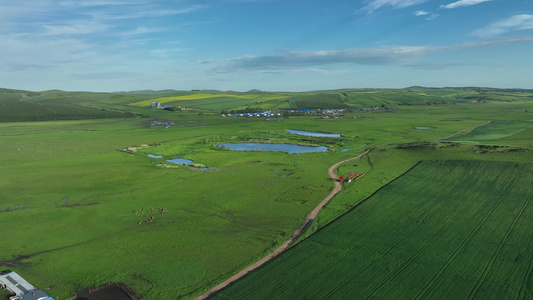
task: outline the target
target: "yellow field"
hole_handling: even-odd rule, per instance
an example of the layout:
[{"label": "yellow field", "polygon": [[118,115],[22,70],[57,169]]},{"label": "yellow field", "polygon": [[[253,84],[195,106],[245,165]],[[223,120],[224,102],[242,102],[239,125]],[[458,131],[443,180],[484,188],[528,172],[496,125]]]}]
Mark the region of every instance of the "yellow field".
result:
[{"label": "yellow field", "polygon": [[214,98],[231,98],[254,99],[264,99],[266,100],[279,98],[281,96],[277,95],[260,96],[258,95],[247,95],[225,94],[215,94],[199,93],[194,94],[178,96],[163,97],[146,100],[130,104],[130,105],[140,107],[150,106],[153,101],[159,102],[163,104],[171,102],[187,100],[198,100]]}]

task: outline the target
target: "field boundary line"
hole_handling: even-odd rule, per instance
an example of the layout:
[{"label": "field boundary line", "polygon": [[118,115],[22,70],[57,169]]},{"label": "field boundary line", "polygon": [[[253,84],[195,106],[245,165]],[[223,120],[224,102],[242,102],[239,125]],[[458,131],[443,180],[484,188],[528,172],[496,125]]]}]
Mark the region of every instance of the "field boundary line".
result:
[{"label": "field boundary line", "polygon": [[468,130],[473,130],[479,127],[490,124],[492,121],[490,120],[485,123],[475,126],[463,129],[448,136],[441,138],[440,138],[435,141],[440,141],[454,136],[459,134]]},{"label": "field boundary line", "polygon": [[300,225],[291,235],[287,240],[271,252],[259,260],[252,264],[210,289],[195,298],[195,300],[201,300],[206,299],[215,294],[237,281],[243,278],[254,270],[258,269],[271,260],[278,256],[287,249],[309,228],[311,224],[316,218],[321,210],[342,190],[342,186],[338,179],[339,179],[335,173],[335,169],[339,167],[342,164],[352,160],[355,160],[367,154],[376,148],[386,146],[392,144],[383,144],[374,146],[366,150],[362,153],[354,157],[346,159],[336,163],[328,168],[328,173],[335,185],[334,190],[319,203],[306,217]]}]

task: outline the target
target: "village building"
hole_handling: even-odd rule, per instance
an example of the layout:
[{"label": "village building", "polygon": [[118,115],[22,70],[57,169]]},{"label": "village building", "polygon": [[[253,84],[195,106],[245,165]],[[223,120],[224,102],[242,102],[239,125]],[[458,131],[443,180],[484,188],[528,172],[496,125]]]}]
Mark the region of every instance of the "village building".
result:
[{"label": "village building", "polygon": [[153,101],[151,105],[151,108],[161,109],[164,107],[162,107],[160,102],[154,101]]},{"label": "village building", "polygon": [[0,287],[14,294],[15,295],[9,298],[11,300],[54,300],[43,291],[39,290],[28,282],[15,272],[11,272],[9,273],[0,275]]}]

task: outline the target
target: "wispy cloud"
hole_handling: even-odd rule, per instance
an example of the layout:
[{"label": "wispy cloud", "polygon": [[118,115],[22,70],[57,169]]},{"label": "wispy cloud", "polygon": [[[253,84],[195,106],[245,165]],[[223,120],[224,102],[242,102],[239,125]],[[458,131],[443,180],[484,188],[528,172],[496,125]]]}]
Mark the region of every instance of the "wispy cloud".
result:
[{"label": "wispy cloud", "polygon": [[467,67],[479,65],[479,63],[417,63],[415,64],[409,64],[405,66],[410,67],[417,69],[432,70],[439,70],[446,69],[452,67]]},{"label": "wispy cloud", "polygon": [[[24,35],[4,35],[0,37],[4,44],[0,49],[0,64],[8,65],[12,67],[23,66],[30,66],[41,65],[58,67],[62,65],[67,61],[71,62],[74,61],[81,62],[90,60],[94,58],[91,45],[76,39],[55,38],[51,39],[29,39]],[[26,71],[29,68],[21,68]]]},{"label": "wispy cloud", "polygon": [[415,16],[419,16],[424,17],[424,19],[428,20],[432,20],[436,19],[439,15],[434,13],[432,13],[422,10],[417,10],[419,11],[415,11],[414,14]]},{"label": "wispy cloud", "polygon": [[400,65],[407,62],[411,59],[422,55],[426,53],[429,48],[423,47],[383,47],[381,48],[368,48],[337,50],[309,51],[304,51],[286,50],[277,55],[261,56],[246,56],[228,60],[217,68],[220,72],[243,71],[262,71],[297,68],[347,63],[351,64],[374,65]]},{"label": "wispy cloud", "polygon": [[123,0],[92,0],[90,1],[79,0],[75,1],[63,1],[59,4],[63,6],[80,7],[105,6],[109,6],[130,5],[138,5],[143,4],[150,3],[150,1],[142,0],[136,0],[138,1],[130,0],[131,1]]},{"label": "wispy cloud", "polygon": [[464,66],[464,63],[430,64],[414,64],[413,60],[424,56],[430,53],[442,51],[458,51],[476,48],[490,47],[507,44],[528,43],[533,43],[533,36],[519,36],[515,37],[510,37],[482,40],[438,47],[424,46],[419,47],[397,46],[374,48],[360,48],[340,50],[308,51],[302,51],[288,50],[282,51],[277,55],[255,56],[245,56],[223,61],[196,61],[200,63],[216,64],[214,71],[222,73],[228,73],[238,71],[251,71],[266,72],[284,70],[291,70],[305,68],[316,68],[320,66],[325,66],[337,64],[382,65],[392,65],[431,69],[436,69],[454,66]]},{"label": "wispy cloud", "polygon": [[455,8],[465,6],[470,6],[478,4],[485,2],[491,1],[493,0],[461,0],[445,5],[441,5],[440,8],[452,9]]},{"label": "wispy cloud", "polygon": [[483,37],[488,37],[495,36],[503,34],[507,32],[521,30],[529,30],[533,29],[533,15],[527,14],[523,14],[519,15],[516,15],[494,23],[487,26],[487,27],[476,30],[472,34],[476,36]]},{"label": "wispy cloud", "polygon": [[468,42],[447,46],[443,46],[435,48],[435,50],[461,50],[473,48],[479,48],[497,46],[511,44],[533,43],[533,36],[512,36],[510,37],[505,37],[489,39],[480,40],[476,41]]},{"label": "wispy cloud", "polygon": [[150,28],[142,26],[140,27],[138,27],[134,30],[123,32],[122,34],[126,36],[138,35],[147,34],[153,33],[166,31],[166,29],[164,28]]},{"label": "wispy cloud", "polygon": [[191,13],[207,7],[203,5],[195,5],[191,6],[185,7],[178,9],[132,9],[124,11],[125,10],[99,10],[86,13],[97,20],[121,20],[128,19],[151,18],[156,18]]},{"label": "wispy cloud", "polygon": [[387,7],[398,8],[402,8],[420,4],[429,1],[427,0],[371,0],[367,5],[360,9],[355,12],[356,14],[360,13],[364,13],[369,14],[381,8]]},{"label": "wispy cloud", "polygon": [[107,29],[111,27],[111,26],[90,21],[86,22],[80,21],[82,22],[75,22],[71,24],[59,25],[45,25],[42,27],[46,30],[41,35],[48,36],[74,35],[79,35],[95,33],[103,32]]}]

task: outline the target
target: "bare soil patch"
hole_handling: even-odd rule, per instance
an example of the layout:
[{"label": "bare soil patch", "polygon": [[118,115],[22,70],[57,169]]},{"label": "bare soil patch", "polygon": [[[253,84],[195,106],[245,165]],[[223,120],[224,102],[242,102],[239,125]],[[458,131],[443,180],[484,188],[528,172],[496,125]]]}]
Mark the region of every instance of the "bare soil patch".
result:
[{"label": "bare soil patch", "polygon": [[19,255],[11,259],[4,260],[0,260],[0,267],[9,267],[18,266],[26,263],[21,261],[27,259],[31,257],[30,255]]}]

